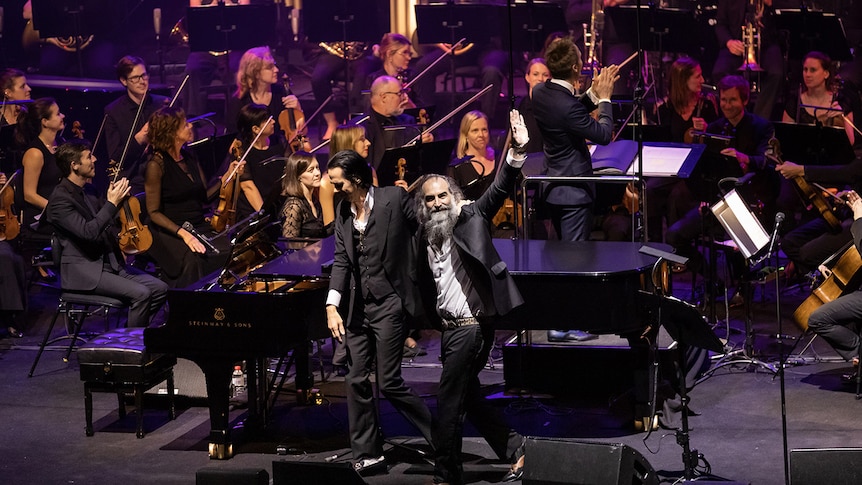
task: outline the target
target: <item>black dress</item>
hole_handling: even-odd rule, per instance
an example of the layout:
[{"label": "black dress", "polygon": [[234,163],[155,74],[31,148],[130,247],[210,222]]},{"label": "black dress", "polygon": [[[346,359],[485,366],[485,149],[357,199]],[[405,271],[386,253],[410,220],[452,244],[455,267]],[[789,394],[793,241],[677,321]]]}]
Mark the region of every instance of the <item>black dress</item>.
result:
[{"label": "black dress", "polygon": [[[286,200],[282,212],[283,220],[284,218],[282,235],[286,237],[323,238],[333,234],[333,224],[324,225],[322,217],[322,211],[320,203],[315,199],[313,212],[311,206],[304,197],[289,196]],[[317,213],[316,217],[313,213]]]},{"label": "black dress", "polygon": [[[271,145],[285,145],[286,140],[284,136],[283,129],[279,124],[279,117],[284,108],[282,98],[288,95],[284,87],[280,84],[272,84],[271,89],[272,96],[269,105],[267,106],[269,113],[273,118],[275,132],[270,138]],[[250,92],[239,98],[231,97],[225,118],[226,129],[227,133],[233,133],[237,132],[237,119],[241,108],[253,102]]]},{"label": "black dress", "polygon": [[[36,193],[47,200],[62,177],[60,170],[56,163],[55,156],[37,137],[26,149],[35,148],[41,152],[44,162],[38,178]],[[24,201],[23,189],[18,191],[18,187],[23,187],[23,175],[16,186],[16,205],[22,208],[23,217],[22,234],[26,240],[34,237],[41,240],[47,240],[53,230],[49,224],[40,224],[34,233],[30,227],[42,213],[43,209]]]},{"label": "black dress", "polygon": [[[271,214],[276,215],[281,206],[280,199],[281,178],[284,172],[285,161],[281,160],[263,164],[268,158],[281,156],[285,153],[282,144],[271,145],[265,150],[253,148],[246,157],[246,163],[244,171],[240,178],[240,182],[250,181],[254,182],[264,202],[264,210]],[[246,197],[244,192],[240,191],[237,201],[236,221],[241,221],[250,215],[255,211]],[[268,203],[276,204],[275,209],[267,207]]]}]

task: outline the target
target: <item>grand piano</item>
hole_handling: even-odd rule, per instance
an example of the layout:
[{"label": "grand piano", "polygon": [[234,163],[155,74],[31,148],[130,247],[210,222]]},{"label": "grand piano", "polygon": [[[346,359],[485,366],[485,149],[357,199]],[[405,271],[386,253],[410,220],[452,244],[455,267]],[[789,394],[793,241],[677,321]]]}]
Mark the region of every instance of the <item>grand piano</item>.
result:
[{"label": "grand piano", "polygon": [[272,225],[235,244],[226,268],[186,288],[170,290],[168,295],[169,317],[163,326],[145,329],[145,344],[151,352],[171,353],[195,362],[205,374],[210,417],[209,456],[214,459],[232,458],[233,450],[229,417],[230,381],[234,363],[245,360],[247,365],[249,414],[245,423],[250,426],[259,425],[267,419],[269,385],[262,369],[262,358],[285,356],[290,350],[296,366],[296,391],[311,389],[313,382],[309,369],[308,341],[329,337],[324,310],[328,280],[319,261],[319,253],[325,248],[331,256],[335,245],[331,239],[294,251],[286,250],[283,243],[277,241],[281,226]]}]

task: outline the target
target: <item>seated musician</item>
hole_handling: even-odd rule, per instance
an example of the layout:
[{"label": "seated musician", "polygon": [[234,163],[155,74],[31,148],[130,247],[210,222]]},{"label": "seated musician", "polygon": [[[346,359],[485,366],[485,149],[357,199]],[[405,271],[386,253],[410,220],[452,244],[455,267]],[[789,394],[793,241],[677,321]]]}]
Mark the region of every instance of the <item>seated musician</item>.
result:
[{"label": "seated musician", "polygon": [[[668,83],[668,96],[658,108],[656,114],[658,124],[670,127],[671,142],[692,143],[692,131],[704,132],[708,124],[716,120],[718,116],[715,97],[711,94],[704,94],[702,88],[704,81],[701,67],[697,61],[687,57],[682,57],[674,61],[670,68]],[[664,178],[652,177],[647,179],[646,187],[649,240],[661,242],[664,222],[669,228],[695,206],[695,202],[686,182],[675,178]]]},{"label": "seated musician", "polygon": [[[333,132],[329,146],[330,158],[342,150],[352,150],[356,152],[364,159],[368,160],[369,151],[371,144],[366,137],[366,129],[361,125],[340,125]],[[343,197],[343,193],[335,191],[327,173],[322,174],[320,186],[318,192],[318,197],[322,208],[323,224],[327,225],[334,221],[335,208]],[[373,172],[373,185],[377,186],[376,172]]]},{"label": "seated musician", "polygon": [[147,120],[158,109],[168,103],[169,99],[163,96],[149,93],[149,76],[145,61],[139,57],[128,55],[120,59],[116,66],[116,77],[126,89],[126,93],[105,107],[105,121],[104,132],[108,153],[110,166],[114,167],[122,161],[121,177],[126,177],[130,182],[132,195],[143,192],[143,177],[144,151],[149,141],[147,136],[148,128]]},{"label": "seated musician", "polygon": [[462,117],[456,149],[456,158],[449,167],[448,174],[462,189],[466,199],[475,200],[484,193],[494,180],[496,176],[496,161],[493,147],[489,145],[489,129],[487,116],[480,111],[470,111]]},{"label": "seated musician", "polygon": [[289,156],[284,168],[284,176],[282,180],[282,189],[286,199],[281,212],[283,219],[283,225],[282,236],[289,238],[321,238],[331,235],[333,231],[332,223],[324,224],[321,205],[315,194],[320,187],[321,175],[318,163],[314,156],[306,152],[300,151],[294,153]]},{"label": "seated musician", "polygon": [[240,108],[237,123],[238,130],[236,139],[231,147],[231,157],[237,161],[247,152],[244,171],[240,177],[241,192],[238,197],[236,211],[236,221],[241,221],[253,213],[262,209],[267,202],[275,206],[266,207],[267,212],[274,215],[281,210],[281,199],[275,191],[280,192],[281,187],[278,182],[284,172],[284,160],[267,160],[273,157],[281,157],[285,154],[283,145],[270,142],[275,128],[275,121],[266,122],[270,115],[267,106],[251,103]]},{"label": "seated musician", "polygon": [[[298,98],[294,95],[289,93],[279,77],[279,70],[269,47],[256,47],[246,51],[242,56],[236,76],[237,90],[231,99],[226,117],[226,121],[228,132],[236,131],[237,127],[238,114],[241,107],[251,103],[266,106],[275,123],[274,133],[271,137],[274,143],[286,144],[285,133],[287,126],[281,126],[279,119],[283,110],[288,109],[298,110],[301,114],[301,109]],[[303,149],[311,150],[310,146],[306,144]],[[296,130],[303,129],[300,124]],[[301,122],[301,118],[295,121]]]},{"label": "seated musician", "polygon": [[494,321],[524,302],[512,277],[505,269],[498,271],[493,269],[503,265],[491,240],[490,221],[502,206],[507,194],[514,186],[526,157],[523,145],[529,140],[525,124],[517,112],[511,113],[513,136],[520,148],[509,150],[506,162],[487,191],[472,204],[461,206],[464,195],[454,180],[438,175],[427,175],[422,178],[415,199],[415,211],[420,224],[420,250],[416,253],[417,266],[426,312],[442,331],[441,350],[443,367],[437,399],[438,416],[433,433],[435,462],[434,483],[464,483],[462,459],[463,422],[466,416],[487,441],[499,459],[511,462],[511,467],[501,482],[519,481],[523,476],[525,438],[508,426],[500,413],[486,403],[480,389],[479,374],[485,365],[494,342]]},{"label": "seated musician", "polygon": [[128,327],[145,327],[150,323],[150,319],[164,304],[167,294],[167,284],[126,264],[115,238],[109,234],[108,228],[114,220],[123,201],[129,194],[129,184],[126,178],[120,178],[108,188],[106,202],[100,200],[93,194],[93,188],[90,184],[96,173],[95,158],[87,141],[75,141],[63,144],[57,150],[56,157],[59,168],[64,177],[51,195],[45,214],[47,221],[54,229],[62,250],[59,264],[61,268],[61,285],[64,290],[82,291],[114,298],[129,304]]},{"label": "seated musician", "polygon": [[36,224],[48,203],[48,199],[62,177],[61,173],[56,163],[54,154],[60,141],[60,134],[65,127],[65,115],[61,113],[55,100],[51,98],[39,98],[29,105],[27,110],[21,112],[16,128],[16,141],[25,148],[22,161],[23,169],[20,183],[21,191],[16,193],[16,205],[21,211],[23,216],[21,227],[24,258],[28,259],[38,250],[47,245],[50,239],[51,230],[49,226]]},{"label": "seated musician", "polygon": [[0,87],[3,91],[3,105],[0,109],[0,127],[17,124],[18,120],[18,116],[22,110],[22,105],[10,104],[4,104],[8,101],[19,101],[31,99],[31,87],[28,85],[26,76],[24,72],[13,68],[8,68],[0,72]]},{"label": "seated musician", "polygon": [[[860,343],[858,330],[860,309],[862,309],[862,291],[859,290],[846,294],[824,304],[812,312],[808,320],[808,327],[832,346],[838,354],[848,362],[854,361],[855,372],[858,372],[858,360]],[[857,192],[849,191],[846,197],[853,214],[853,222],[851,227],[852,239],[858,251],[862,252],[862,200]]]},{"label": "seated musician", "polygon": [[[25,335],[20,331],[16,320],[27,309],[27,282],[23,257],[16,252],[14,237],[12,230],[13,225],[7,221],[5,225],[0,226],[0,329],[6,329],[6,337],[21,338]],[[8,180],[5,174],[0,171],[0,187],[6,186]],[[4,216],[15,216],[11,211],[11,203],[3,209],[8,211]],[[6,190],[11,194],[12,186],[7,186]],[[1,196],[8,198],[4,202],[9,200],[5,190]]]},{"label": "seated musician", "polygon": [[[402,89],[402,84],[395,78],[388,76],[380,76],[371,85],[371,105],[370,118],[366,123],[366,136],[371,145],[371,149],[368,161],[374,169],[378,169],[381,160],[386,149],[401,147],[409,141],[419,133],[418,128],[413,127],[415,120],[412,116],[402,113],[409,102],[407,95]],[[423,142],[433,142],[433,135],[426,131],[421,138]],[[408,128],[401,129],[387,130],[386,127],[397,127],[406,125]]]},{"label": "seated musician", "polygon": [[[185,149],[184,145],[192,139],[192,129],[180,107],[162,107],[149,118],[149,136],[154,152],[147,164],[145,179],[146,207],[152,223],[153,241],[150,254],[160,267],[163,279],[172,287],[184,287],[223,266],[228,256],[228,244],[225,238],[216,238],[211,243],[220,251],[217,255],[197,235],[182,227],[188,222],[196,233],[208,238],[214,235],[205,218],[204,206],[218,195],[221,183],[216,183],[207,187],[204,173],[192,152]],[[225,175],[235,171],[236,162],[232,162]]]},{"label": "seated musician", "polygon": [[[751,173],[755,174],[749,184],[750,188],[744,187],[743,197],[752,205],[758,200],[764,205],[760,216],[763,221],[772,221],[774,214],[774,201],[776,193],[777,180],[773,172],[766,164],[765,153],[768,147],[768,141],[773,137],[774,129],[770,122],[744,110],[750,94],[748,82],[740,76],[727,76],[719,82],[721,118],[709,124],[706,131],[732,137],[731,146],[722,150],[713,163],[721,166],[716,171],[724,171],[720,176],[739,177]],[[692,247],[692,243],[701,233],[703,227],[702,218],[706,213],[710,213],[706,205],[714,201],[707,199],[712,194],[697,194],[702,200],[700,206],[692,209],[668,229],[666,236],[666,242],[674,247],[679,254],[690,258],[689,269],[699,272],[702,268],[702,261],[698,258],[699,254]],[[723,233],[717,221],[713,221],[712,227],[715,233],[711,236],[720,237]]]},{"label": "seated musician", "polygon": [[517,108],[524,119],[525,123],[530,134],[530,139],[529,143],[525,148],[528,153],[542,152],[543,148],[543,142],[539,128],[534,116],[531,99],[533,87],[550,79],[551,75],[543,58],[534,58],[528,62],[525,71],[525,78],[528,90],[528,94],[522,98]]}]

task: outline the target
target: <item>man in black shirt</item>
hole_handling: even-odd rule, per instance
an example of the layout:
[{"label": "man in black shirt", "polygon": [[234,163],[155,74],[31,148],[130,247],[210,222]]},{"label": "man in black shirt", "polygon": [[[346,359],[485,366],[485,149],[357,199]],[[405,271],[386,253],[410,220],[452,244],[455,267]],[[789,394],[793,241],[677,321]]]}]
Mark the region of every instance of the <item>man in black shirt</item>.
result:
[{"label": "man in black shirt", "polygon": [[[370,119],[365,123],[366,129],[366,138],[371,144],[368,162],[377,170],[386,148],[397,148],[404,145],[419,133],[413,117],[403,113],[405,104],[409,101],[407,96],[398,80],[389,76],[380,76],[371,85]],[[422,137],[423,142],[433,141],[433,136],[429,133],[424,133]]]}]

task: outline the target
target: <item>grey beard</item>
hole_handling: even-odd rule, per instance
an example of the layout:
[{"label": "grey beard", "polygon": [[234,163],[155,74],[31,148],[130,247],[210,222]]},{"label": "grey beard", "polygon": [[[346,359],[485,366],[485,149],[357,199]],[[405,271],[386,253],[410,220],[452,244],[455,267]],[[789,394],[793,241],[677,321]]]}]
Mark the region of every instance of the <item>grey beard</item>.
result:
[{"label": "grey beard", "polygon": [[450,209],[443,211],[433,212],[429,214],[429,218],[424,224],[427,239],[430,244],[440,249],[446,240],[452,237],[454,227],[457,221],[457,216],[456,211]]}]

